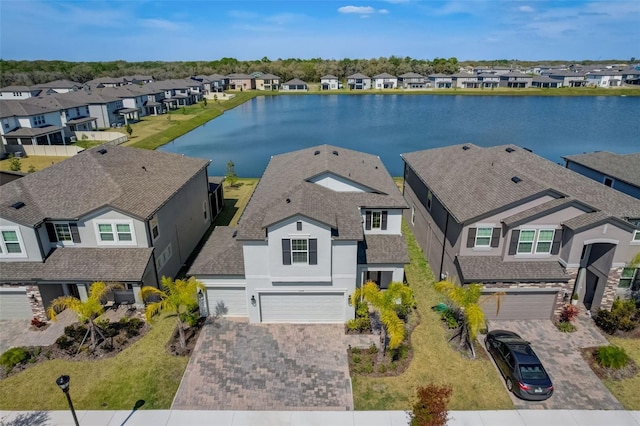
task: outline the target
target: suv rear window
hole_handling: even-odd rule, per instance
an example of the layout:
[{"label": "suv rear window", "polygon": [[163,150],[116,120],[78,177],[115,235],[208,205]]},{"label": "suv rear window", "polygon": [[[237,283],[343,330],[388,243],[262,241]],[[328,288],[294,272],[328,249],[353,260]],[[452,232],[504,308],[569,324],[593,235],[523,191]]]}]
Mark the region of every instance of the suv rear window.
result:
[{"label": "suv rear window", "polygon": [[520,365],[520,372],[523,379],[544,379],[548,377],[542,366],[543,365]]}]

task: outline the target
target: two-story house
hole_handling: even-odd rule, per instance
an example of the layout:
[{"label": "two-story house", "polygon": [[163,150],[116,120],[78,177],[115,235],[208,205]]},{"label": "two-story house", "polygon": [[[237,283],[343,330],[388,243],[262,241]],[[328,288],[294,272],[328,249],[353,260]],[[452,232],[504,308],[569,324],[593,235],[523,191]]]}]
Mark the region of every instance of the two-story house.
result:
[{"label": "two-story house", "polygon": [[246,74],[240,73],[233,73],[226,76],[225,79],[228,81],[227,86],[228,90],[235,90],[239,91],[248,90],[252,90],[256,88],[255,79],[251,76]]},{"label": "two-story house", "polygon": [[398,78],[388,73],[381,73],[373,77],[373,88],[378,89],[396,89],[398,86]]},{"label": "two-story house", "polygon": [[612,188],[625,193],[635,198],[640,199],[640,153],[623,154],[619,154],[603,151],[566,156],[563,157],[566,168],[574,171]]},{"label": "two-story house", "polygon": [[326,75],[322,77],[321,78],[321,84],[320,86],[321,90],[337,90],[341,88],[340,82],[338,77],[334,75]]},{"label": "two-story house", "polygon": [[[449,278],[462,284],[482,283],[486,294],[498,291],[504,291],[499,319],[548,319],[576,294],[583,306],[594,312],[599,308],[609,308],[619,289],[629,283],[621,278],[624,267],[640,250],[640,201],[596,182],[519,147],[511,145],[482,148],[471,143],[402,154],[405,164],[404,195],[411,210],[405,215],[436,277]],[[496,318],[493,301],[484,305],[487,318]]]},{"label": "two-story house", "polygon": [[349,298],[357,286],[371,279],[385,289],[391,281],[404,281],[404,264],[409,262],[405,239],[401,232],[402,211],[408,206],[378,156],[327,145],[321,145],[272,157],[236,228],[217,226],[188,273],[206,284],[210,313],[249,317],[249,322],[340,323],[354,317],[354,307]]},{"label": "two-story house", "polygon": [[[0,133],[3,145],[64,145],[63,125],[59,107],[55,105],[47,105],[30,98],[22,100],[3,100],[0,109]],[[6,152],[12,152],[10,148]]]},{"label": "two-story house", "polygon": [[371,89],[371,78],[361,73],[356,73],[347,77],[347,87],[351,90],[367,90]]},{"label": "two-story house", "polygon": [[273,74],[268,73],[266,74],[262,74],[255,77],[255,87],[257,90],[270,91],[275,91],[280,89],[281,78]]},{"label": "two-story house", "polygon": [[211,209],[207,171],[209,161],[156,151],[114,146],[90,149],[66,160],[3,185],[0,197],[0,319],[42,317],[53,299],[65,294],[85,299],[92,281],[123,282],[128,289],[119,294],[120,299],[141,304],[138,292],[142,285],[157,286],[161,276],[175,277],[211,224]]},{"label": "two-story house", "polygon": [[532,86],[533,76],[528,75],[517,71],[513,71],[505,74],[500,74],[500,87],[515,88],[529,88]]},{"label": "two-story house", "polygon": [[20,86],[7,86],[0,89],[0,100],[16,100],[27,99],[36,96],[38,96],[43,90],[36,87]]},{"label": "two-story house", "polygon": [[398,87],[405,89],[422,89],[427,86],[428,78],[420,74],[413,72],[409,72],[398,76]]},{"label": "two-story house", "polygon": [[428,77],[429,81],[429,85],[433,88],[440,89],[447,89],[453,87],[453,80],[451,76],[452,75],[448,75],[440,73],[430,74]]}]

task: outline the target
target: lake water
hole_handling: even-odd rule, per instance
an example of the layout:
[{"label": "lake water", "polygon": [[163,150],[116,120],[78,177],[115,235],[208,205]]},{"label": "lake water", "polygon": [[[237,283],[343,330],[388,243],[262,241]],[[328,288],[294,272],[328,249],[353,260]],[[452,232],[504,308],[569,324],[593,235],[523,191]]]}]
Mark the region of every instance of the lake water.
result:
[{"label": "lake water", "polygon": [[640,152],[640,97],[575,97],[400,95],[306,95],[257,97],[158,149],[212,160],[209,170],[209,176],[224,176],[228,160],[234,161],[236,174],[241,177],[260,177],[272,155],[325,143],[379,155],[392,176],[402,176],[404,166],[399,154],[423,149],[470,142],[483,147],[510,143],[528,148],[547,159],[564,164],[561,156],[601,150],[623,153]]}]

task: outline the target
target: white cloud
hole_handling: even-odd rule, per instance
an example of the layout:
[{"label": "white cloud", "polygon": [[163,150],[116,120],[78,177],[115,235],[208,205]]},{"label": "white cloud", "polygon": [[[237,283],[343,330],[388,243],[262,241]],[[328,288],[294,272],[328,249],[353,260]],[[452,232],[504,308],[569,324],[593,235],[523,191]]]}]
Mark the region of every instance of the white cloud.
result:
[{"label": "white cloud", "polygon": [[378,12],[378,13],[383,14],[387,14],[390,12],[386,9],[380,9]]},{"label": "white cloud", "polygon": [[357,14],[366,15],[375,13],[375,9],[373,7],[367,6],[345,6],[338,8],[338,12],[346,14]]},{"label": "white cloud", "polygon": [[532,7],[525,5],[519,7],[519,11],[529,13],[534,12],[534,9]]},{"label": "white cloud", "polygon": [[163,19],[156,19],[153,18],[149,19],[143,19],[139,20],[140,24],[145,27],[155,29],[159,29],[169,31],[175,31],[179,29],[179,25],[173,22]]}]

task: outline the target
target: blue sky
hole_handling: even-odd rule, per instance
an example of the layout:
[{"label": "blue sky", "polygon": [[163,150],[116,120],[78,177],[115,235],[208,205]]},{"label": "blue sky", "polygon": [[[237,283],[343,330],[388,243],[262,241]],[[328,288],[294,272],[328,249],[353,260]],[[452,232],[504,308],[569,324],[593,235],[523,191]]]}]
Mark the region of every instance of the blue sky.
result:
[{"label": "blue sky", "polygon": [[422,1],[406,0],[372,1],[317,1],[295,0],[275,2],[269,1],[192,1],[188,0],[158,1],[64,1],[0,0],[0,58],[5,59],[91,61],[125,60],[130,61],[156,60],[163,61],[213,60],[231,56],[240,60],[289,58],[364,59],[395,56],[425,59],[456,57],[460,60],[516,59],[527,60],[559,59],[563,60],[640,58],[640,1],[517,1],[483,0]]}]

